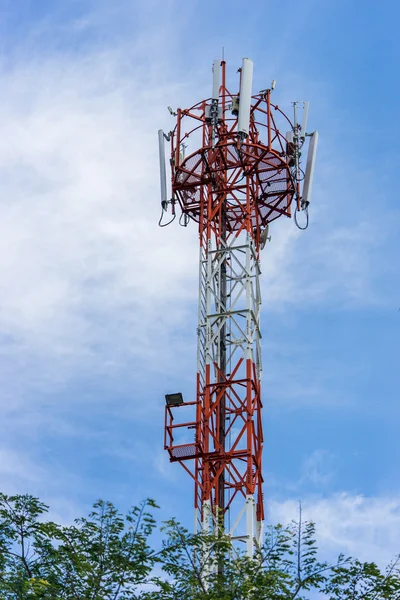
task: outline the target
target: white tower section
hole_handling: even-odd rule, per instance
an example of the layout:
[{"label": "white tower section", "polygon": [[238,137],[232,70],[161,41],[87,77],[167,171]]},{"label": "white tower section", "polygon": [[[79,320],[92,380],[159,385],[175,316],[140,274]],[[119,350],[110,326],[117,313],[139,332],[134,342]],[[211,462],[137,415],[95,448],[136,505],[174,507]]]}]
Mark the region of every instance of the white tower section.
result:
[{"label": "white tower section", "polygon": [[[230,456],[235,459],[227,462],[219,478],[217,494],[221,511],[229,508],[230,520],[225,525],[232,537],[245,540],[248,557],[254,555],[254,545],[261,542],[262,522],[256,518],[256,504],[253,490],[249,489],[245,495],[237,492],[246,475],[251,450],[251,460],[261,461],[261,450],[262,436],[258,402],[259,398],[258,389],[249,390],[255,382],[259,383],[261,375],[260,326],[260,312],[261,298],[259,277],[260,273],[259,257],[252,236],[245,231],[240,235],[212,237],[207,241],[206,230],[200,252],[198,344],[197,354],[199,386],[202,390],[216,390],[205,403],[204,423],[211,417],[216,435],[209,436],[207,431],[203,432],[207,452]],[[196,511],[196,522],[207,531],[216,526],[216,520],[210,508],[211,500],[206,499],[206,510],[199,501]],[[249,430],[247,424],[248,414],[259,417],[254,424],[254,430]],[[221,466],[217,460],[211,466],[215,476]],[[200,458],[197,467],[200,472],[208,467]],[[207,512],[207,518],[202,519],[202,510]],[[247,373],[250,367],[254,373]],[[221,417],[225,413],[224,424]],[[201,489],[196,491],[201,496]]]}]

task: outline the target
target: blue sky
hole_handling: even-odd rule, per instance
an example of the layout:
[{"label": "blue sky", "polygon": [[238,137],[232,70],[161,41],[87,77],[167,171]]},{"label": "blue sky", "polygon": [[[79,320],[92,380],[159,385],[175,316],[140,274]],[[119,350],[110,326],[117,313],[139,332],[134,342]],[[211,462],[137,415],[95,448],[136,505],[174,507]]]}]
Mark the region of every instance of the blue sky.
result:
[{"label": "blue sky", "polygon": [[275,102],[289,111],[292,99],[310,100],[309,129],[319,128],[320,140],[310,228],[301,234],[288,219],[272,225],[272,243],[263,251],[263,385],[265,432],[265,495],[269,521],[291,519],[301,498],[307,516],[316,520],[321,543],[328,552],[344,551],[383,561],[399,551],[400,519],[399,373],[400,291],[398,272],[400,215],[395,187],[398,164],[398,3],[385,3],[345,1],[252,2],[244,12],[243,2],[114,1],[33,1],[0,2],[0,75],[0,346],[1,416],[0,471],[3,491],[36,493],[52,505],[54,515],[65,521],[85,510],[98,497],[110,499],[123,508],[150,495],[161,503],[160,517],[178,515],[186,524],[192,524],[192,485],[178,465],[170,465],[162,449],[164,393],[181,389],[187,399],[194,395],[197,294],[197,228],[157,228],[159,212],[157,129],[172,127],[166,105],[185,107],[210,94],[211,64],[224,47],[231,82],[243,55],[254,59],[257,90],[276,78]]}]

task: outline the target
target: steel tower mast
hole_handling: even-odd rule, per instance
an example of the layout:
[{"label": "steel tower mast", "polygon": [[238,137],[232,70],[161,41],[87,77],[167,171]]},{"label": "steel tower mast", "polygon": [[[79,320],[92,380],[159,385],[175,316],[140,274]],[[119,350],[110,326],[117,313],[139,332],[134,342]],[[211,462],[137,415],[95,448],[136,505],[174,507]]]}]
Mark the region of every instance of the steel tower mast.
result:
[{"label": "steel tower mast", "polygon": [[[198,224],[200,248],[198,317],[197,384],[195,400],[186,402],[179,393],[166,395],[164,446],[173,462],[179,462],[194,480],[195,527],[207,531],[218,530],[221,515],[224,526],[233,538],[245,541],[247,555],[252,556],[261,539],[264,519],[262,461],[263,437],[262,428],[260,322],[260,252],[268,239],[269,223],[283,215],[290,217],[293,202],[295,212],[304,211],[304,224],[308,225],[308,211],[318,133],[306,134],[308,103],[295,102],[293,123],[270,98],[276,83],[252,96],[253,62],[245,57],[240,70],[239,93],[231,93],[226,86],[226,63],[214,60],[212,97],[184,110],[170,111],[176,118],[176,126],[166,135],[159,131],[162,214],[159,224],[170,207],[174,220],[178,204],[181,212],[180,223],[186,226],[191,219]],[[165,162],[165,139],[170,143],[171,196],[168,200]],[[300,167],[301,149],[308,137],[310,141],[305,174]],[[297,113],[303,108],[302,124],[297,122]]]}]

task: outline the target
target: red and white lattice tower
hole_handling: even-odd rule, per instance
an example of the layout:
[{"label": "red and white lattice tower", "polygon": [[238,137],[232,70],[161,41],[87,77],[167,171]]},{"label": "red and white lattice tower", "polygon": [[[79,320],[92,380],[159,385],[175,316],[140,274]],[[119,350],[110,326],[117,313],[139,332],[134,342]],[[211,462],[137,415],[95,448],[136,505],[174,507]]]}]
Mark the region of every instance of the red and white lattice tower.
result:
[{"label": "red and white lattice tower", "polygon": [[[165,447],[172,461],[179,462],[194,480],[195,492],[194,498],[196,527],[210,532],[217,527],[217,515],[223,515],[224,526],[233,538],[245,541],[247,556],[253,556],[255,545],[260,544],[264,517],[262,461],[263,439],[262,423],[260,325],[260,252],[268,239],[268,225],[273,220],[302,210],[308,224],[308,210],[318,134],[305,134],[308,104],[295,102],[293,123],[270,98],[275,82],[267,89],[252,95],[253,62],[245,57],[240,70],[239,92],[231,93],[226,86],[225,61],[214,61],[212,97],[184,110],[170,111],[176,118],[176,125],[167,135],[159,131],[161,186],[163,214],[171,209],[172,221],[178,208],[181,224],[187,225],[190,219],[198,223],[200,246],[197,375],[197,390],[195,401],[184,402],[181,394],[168,394],[165,412]],[[170,143],[171,197],[167,192],[165,157],[165,139]],[[300,165],[301,149],[306,139],[310,141],[305,174]],[[302,109],[302,123],[297,123],[297,113]]]}]

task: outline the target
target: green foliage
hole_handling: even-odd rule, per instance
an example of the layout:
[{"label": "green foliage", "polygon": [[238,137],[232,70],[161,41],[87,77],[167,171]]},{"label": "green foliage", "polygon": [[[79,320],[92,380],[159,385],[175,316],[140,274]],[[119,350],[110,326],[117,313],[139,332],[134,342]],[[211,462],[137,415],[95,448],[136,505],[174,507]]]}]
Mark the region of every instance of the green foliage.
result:
[{"label": "green foliage", "polygon": [[137,587],[144,583],[154,565],[153,552],[149,545],[148,540],[155,526],[155,521],[149,510],[157,507],[151,499],[132,509],[124,518],[111,503],[98,500],[87,518],[77,519],[73,525],[63,527],[51,522],[45,522],[42,518],[49,508],[30,496],[7,496],[0,494],[0,598],[5,600],[36,599],[61,600],[65,599],[122,600],[133,598]]},{"label": "green foliage", "polygon": [[49,508],[31,495],[9,496],[0,493],[0,600],[256,600],[305,600],[316,597],[329,600],[400,600],[400,581],[399,564],[396,560],[383,572],[373,563],[364,563],[340,555],[333,565],[319,559],[315,538],[315,525],[311,522],[303,522],[300,508],[299,520],[286,527],[279,525],[267,528],[263,544],[251,560],[233,546],[229,537],[222,532],[217,537],[205,533],[191,534],[173,518],[160,529],[165,537],[160,550],[156,551],[150,546],[150,538],[156,526],[152,512],[157,507],[153,501],[148,500],[133,508],[124,516],[109,502],[97,501],[87,517],[76,519],[71,526],[62,526],[45,519]]},{"label": "green foliage", "polygon": [[[149,592],[144,597],[150,600],[267,600],[306,599],[304,593],[311,590],[323,592],[330,579],[330,574],[339,569],[345,569],[349,561],[340,556],[334,566],[318,561],[315,537],[315,528],[313,523],[301,523],[301,517],[298,523],[292,523],[287,529],[279,525],[267,528],[264,544],[253,559],[249,559],[233,547],[228,536],[222,535],[217,538],[203,533],[191,534],[174,520],[169,521],[164,529],[167,536],[159,556],[164,571],[169,578],[159,578],[153,582],[158,586],[156,591]],[[222,562],[223,572],[218,569]]]},{"label": "green foliage", "polygon": [[29,495],[19,496],[7,496],[0,493],[0,566],[1,570],[0,577],[0,597],[11,600],[32,597],[45,597],[40,590],[47,586],[46,580],[41,578],[39,571],[39,562],[38,557],[42,545],[46,539],[46,534],[39,519],[49,509],[46,505]]},{"label": "green foliage", "polygon": [[338,599],[345,600],[396,600],[400,599],[399,557],[394,562],[389,565],[385,573],[382,573],[375,563],[362,563],[357,560],[352,561],[350,565],[346,568],[340,567],[333,569],[333,574],[326,587],[326,592],[328,600],[334,600]]}]

